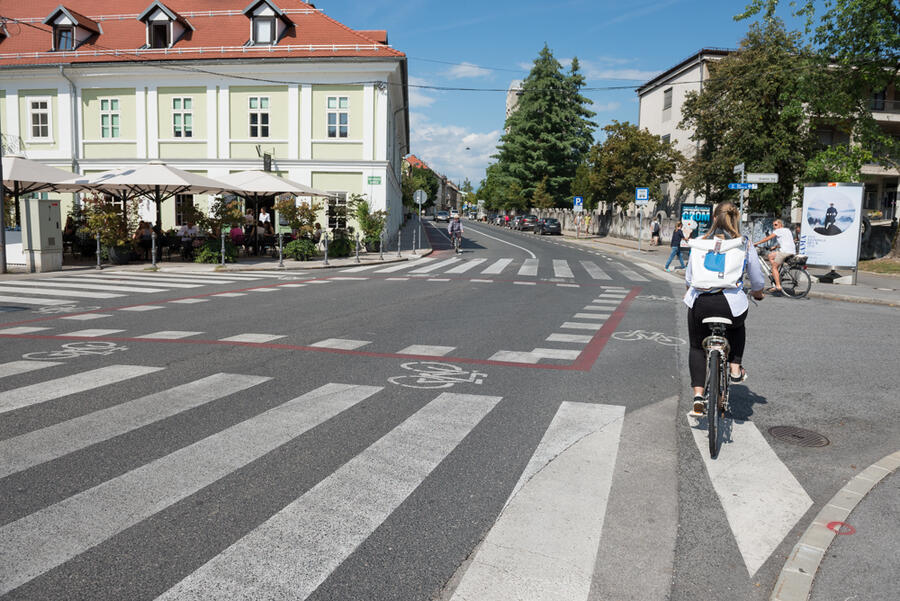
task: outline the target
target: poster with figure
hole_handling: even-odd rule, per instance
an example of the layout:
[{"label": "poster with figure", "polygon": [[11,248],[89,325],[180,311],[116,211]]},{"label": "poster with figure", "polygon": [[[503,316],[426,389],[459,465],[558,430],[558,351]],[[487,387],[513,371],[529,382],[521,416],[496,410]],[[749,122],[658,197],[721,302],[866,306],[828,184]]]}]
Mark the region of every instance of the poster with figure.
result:
[{"label": "poster with figure", "polygon": [[858,262],[862,202],[864,188],[863,184],[841,183],[811,184],[804,187],[799,253],[809,256],[807,264],[821,266],[856,267]]},{"label": "poster with figure", "polygon": [[712,211],[712,206],[703,204],[682,204],[681,211],[681,220],[684,229],[695,233],[691,237],[699,237],[704,235],[709,229],[711,221]]}]

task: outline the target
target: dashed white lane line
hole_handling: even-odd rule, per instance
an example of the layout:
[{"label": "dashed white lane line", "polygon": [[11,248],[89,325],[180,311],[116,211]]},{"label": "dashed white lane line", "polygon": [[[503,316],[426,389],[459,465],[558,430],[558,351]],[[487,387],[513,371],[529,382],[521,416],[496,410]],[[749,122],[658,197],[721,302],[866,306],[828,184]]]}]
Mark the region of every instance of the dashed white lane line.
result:
[{"label": "dashed white lane line", "polygon": [[245,293],[218,293],[220,294],[215,294],[211,296],[218,297],[231,298],[244,296],[247,294]]},{"label": "dashed white lane line", "polygon": [[52,329],[48,327],[33,327],[21,326],[19,327],[14,327],[0,330],[0,334],[13,335],[18,335],[34,333],[44,331]]},{"label": "dashed white lane line", "polygon": [[135,338],[146,339],[181,339],[202,334],[204,332],[198,331],[161,331],[139,336]]},{"label": "dashed white lane line", "polygon": [[385,281],[409,281],[410,277],[389,277],[391,278],[386,278]]},{"label": "dashed white lane line", "polygon": [[535,286],[537,282],[518,281],[514,281],[513,284],[518,285]]},{"label": "dashed white lane line", "polygon": [[485,279],[471,279],[468,281],[475,283],[493,283],[494,281],[495,280]]},{"label": "dashed white lane line", "polygon": [[447,282],[452,281],[448,278],[429,278],[425,280],[431,282]]},{"label": "dashed white lane line", "polygon": [[557,283],[556,286],[558,287],[562,287],[579,288],[580,286],[579,284],[565,283]]},{"label": "dashed white lane line", "polygon": [[398,354],[413,355],[436,356],[445,356],[457,348],[450,346],[426,345],[411,345],[397,352]]},{"label": "dashed white lane line", "polygon": [[283,335],[276,335],[257,333],[246,333],[238,335],[220,339],[220,341],[227,342],[267,343],[267,342],[286,337]]},{"label": "dashed white lane line", "polygon": [[208,302],[209,299],[191,298],[186,299],[182,299],[169,301],[167,302],[178,304],[192,304]]},{"label": "dashed white lane line", "polygon": [[312,347],[348,350],[354,350],[366,345],[371,344],[371,341],[354,340],[350,339],[330,338],[308,345]]},{"label": "dashed white lane line", "polygon": [[65,336],[76,337],[99,337],[112,335],[125,331],[121,329],[86,329],[65,334]]},{"label": "dashed white lane line", "polygon": [[89,313],[85,314],[73,315],[61,317],[58,319],[77,321],[86,321],[103,318],[109,317],[113,316],[110,314]]},{"label": "dashed white lane line", "polygon": [[577,343],[588,343],[592,340],[593,336],[584,335],[566,334],[554,333],[547,337],[545,341],[552,342]]},{"label": "dashed white lane line", "polygon": [[165,308],[161,305],[139,305],[137,306],[127,307],[117,310],[121,311],[138,312],[143,312],[157,310]]}]

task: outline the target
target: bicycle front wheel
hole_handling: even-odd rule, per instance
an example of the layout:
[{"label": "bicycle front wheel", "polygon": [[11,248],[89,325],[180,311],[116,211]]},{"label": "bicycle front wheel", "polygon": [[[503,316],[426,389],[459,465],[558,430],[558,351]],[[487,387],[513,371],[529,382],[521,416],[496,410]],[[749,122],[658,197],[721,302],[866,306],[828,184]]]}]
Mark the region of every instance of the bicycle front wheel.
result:
[{"label": "bicycle front wheel", "polygon": [[712,350],[708,352],[707,379],[707,416],[708,426],[709,448],[710,455],[713,459],[717,456],[719,448],[719,440],[718,431],[720,412],[719,403],[721,377],[721,366],[720,351],[716,350]]},{"label": "bicycle front wheel", "polygon": [[790,268],[784,272],[782,280],[782,287],[786,295],[793,298],[801,298],[807,295],[811,287],[811,277],[807,271],[799,268]]}]

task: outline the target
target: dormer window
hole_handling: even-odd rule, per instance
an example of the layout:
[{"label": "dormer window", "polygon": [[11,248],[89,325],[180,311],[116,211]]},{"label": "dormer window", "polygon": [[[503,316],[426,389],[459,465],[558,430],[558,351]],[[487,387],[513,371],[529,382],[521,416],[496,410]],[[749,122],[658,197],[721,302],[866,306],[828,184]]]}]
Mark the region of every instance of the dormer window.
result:
[{"label": "dormer window", "polygon": [[100,26],[94,21],[76,12],[60,6],[42,22],[53,27],[53,35],[52,42],[54,51],[73,51],[91,37],[101,33]]},{"label": "dormer window", "polygon": [[275,45],[283,34],[285,30],[293,25],[284,12],[269,0],[257,0],[246,8],[242,13],[250,19],[251,27],[249,45]]},{"label": "dormer window", "polygon": [[169,23],[153,23],[149,25],[149,46],[152,48],[167,48],[170,46],[169,35]]},{"label": "dormer window", "polygon": [[194,30],[189,22],[159,1],[154,1],[137,19],[146,25],[146,41],[145,48],[151,48],[162,49],[171,47],[179,40],[186,30]]},{"label": "dormer window", "polygon": [[54,45],[55,50],[60,51],[67,51],[74,50],[75,46],[74,27],[59,26],[54,29],[55,42]]}]

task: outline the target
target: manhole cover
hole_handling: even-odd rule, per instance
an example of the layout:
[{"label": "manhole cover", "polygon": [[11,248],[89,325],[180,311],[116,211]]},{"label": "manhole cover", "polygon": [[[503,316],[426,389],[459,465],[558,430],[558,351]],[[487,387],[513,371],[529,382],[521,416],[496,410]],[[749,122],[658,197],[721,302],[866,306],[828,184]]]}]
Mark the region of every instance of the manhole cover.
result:
[{"label": "manhole cover", "polygon": [[792,426],[776,426],[769,428],[768,432],[772,436],[781,441],[805,447],[823,447],[829,445],[830,441],[824,436],[814,431]]},{"label": "manhole cover", "polygon": [[24,307],[12,306],[0,306],[0,312],[13,312],[26,310],[26,308]]}]

